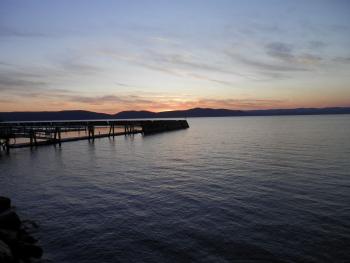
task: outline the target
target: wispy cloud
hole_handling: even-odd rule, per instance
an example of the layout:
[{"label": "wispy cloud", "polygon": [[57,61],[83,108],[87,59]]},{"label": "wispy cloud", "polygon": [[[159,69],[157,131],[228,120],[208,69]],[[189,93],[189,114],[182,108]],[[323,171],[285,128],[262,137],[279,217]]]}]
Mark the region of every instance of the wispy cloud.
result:
[{"label": "wispy cloud", "polygon": [[124,94],[122,95],[109,95],[93,97],[91,96],[66,96],[70,101],[79,104],[85,104],[90,106],[101,106],[104,108],[113,108],[114,104],[114,109],[127,110],[153,110],[157,111],[157,109],[163,110],[176,109],[185,109],[197,107],[225,108],[232,109],[244,109],[267,108],[272,108],[281,107],[289,101],[276,99],[253,99],[249,98],[237,99],[222,99],[202,98],[198,99],[194,98],[189,98],[185,99],[180,97],[173,96],[159,97],[154,97],[146,95],[145,96],[141,96],[133,94]]},{"label": "wispy cloud", "polygon": [[[243,77],[244,75],[229,68],[229,65],[213,61],[205,61],[204,57],[199,57],[187,51],[182,51],[162,52],[148,48],[145,52],[133,54],[127,54],[109,49],[103,49],[98,51],[97,53],[104,56],[107,56],[116,60],[123,60],[135,65],[151,70],[161,72],[183,78],[187,78],[189,77],[193,79],[202,80],[218,84],[233,85],[233,82],[227,80],[227,76],[231,77],[236,76]],[[210,77],[215,75],[216,76],[225,74],[226,78],[218,79],[218,77]]]},{"label": "wispy cloud", "polygon": [[0,62],[0,91],[5,91],[8,93],[25,96],[30,94],[33,96],[45,95],[46,94],[51,95],[59,93],[69,93],[73,92],[66,88],[61,88],[63,84],[70,86],[71,76],[93,76],[103,71],[103,68],[85,62],[81,57],[72,52],[59,57],[51,59],[50,64],[43,66],[37,66],[36,64],[30,65],[23,65],[12,63]]},{"label": "wispy cloud", "polygon": [[349,64],[350,62],[350,56],[346,57],[337,57],[332,60],[336,62],[338,63],[347,64]]},{"label": "wispy cloud", "polygon": [[[244,52],[239,53],[233,50],[225,50],[225,54],[233,60],[247,67],[251,70],[259,75],[262,75],[274,79],[287,78],[294,72],[304,72],[311,71],[323,61],[322,57],[318,55],[313,54],[302,51],[298,51],[293,45],[281,42],[270,42],[260,48],[256,48],[256,51],[260,51],[251,54]],[[258,78],[259,81],[264,79]]]},{"label": "wispy cloud", "polygon": [[102,109],[106,112],[115,113],[119,111],[128,110],[152,110],[154,111],[158,109],[172,109],[178,105],[182,100],[175,96],[166,96],[147,94],[139,95],[131,93],[121,94],[117,95],[109,94],[101,96],[75,95],[65,95],[63,100],[68,101],[79,108],[95,108]]},{"label": "wispy cloud", "polygon": [[280,63],[271,63],[263,61],[251,59],[237,54],[230,54],[233,58],[244,64],[252,67],[259,70],[260,72],[264,72],[265,70],[270,71],[284,72],[297,71],[308,71],[309,69],[300,66],[284,64]]},{"label": "wispy cloud", "polygon": [[157,44],[174,45],[179,45],[181,42],[179,40],[172,38],[160,36],[154,36],[149,38],[151,42],[153,42]]},{"label": "wispy cloud", "polygon": [[278,42],[271,42],[273,43],[268,43],[265,48],[266,48],[266,53],[270,56],[274,58],[288,62],[293,60],[294,59],[293,50],[292,46],[284,43]]},{"label": "wispy cloud", "polygon": [[183,109],[198,107],[218,108],[235,109],[253,109],[276,108],[284,106],[282,105],[287,105],[289,102],[285,100],[273,99],[254,99],[250,98],[234,99],[222,99],[204,98],[199,99],[187,101],[177,106]]},{"label": "wispy cloud", "polygon": [[73,91],[64,88],[56,87],[55,82],[52,78],[53,76],[57,76],[58,73],[54,70],[50,69],[30,68],[21,68],[11,67],[1,70],[0,71],[0,91],[3,92],[3,96],[8,95],[14,96],[18,98],[24,98],[29,99],[35,97],[47,98],[49,97],[62,96],[74,93]]},{"label": "wispy cloud", "polygon": [[321,57],[313,54],[302,52],[304,53],[297,53],[293,47],[292,45],[280,42],[273,42],[266,45],[266,53],[270,56],[282,62],[288,63],[290,64],[302,66],[303,65],[314,65],[319,63],[322,59]]},{"label": "wispy cloud", "polygon": [[45,33],[28,30],[18,29],[13,27],[2,25],[0,23],[0,37],[46,37],[50,35],[46,33]]},{"label": "wispy cloud", "polygon": [[221,67],[217,65],[213,62],[209,63],[210,62],[204,62],[199,58],[198,58],[189,52],[182,52],[162,53],[151,50],[148,50],[149,56],[153,58],[153,60],[166,66],[171,67],[187,69],[193,70],[212,71],[223,73],[237,74],[229,70]]},{"label": "wispy cloud", "polygon": [[131,104],[129,103],[136,104],[150,104],[154,103],[154,101],[135,95],[118,95],[120,96],[115,95],[93,96],[88,96],[74,95],[72,96],[66,96],[70,101],[89,104],[99,105],[112,103],[125,104]]},{"label": "wispy cloud", "polygon": [[192,78],[198,79],[220,84],[232,87],[235,84],[230,81],[228,81],[221,79],[217,79],[209,77],[205,75],[202,75],[194,73],[187,73],[187,76],[190,76]]},{"label": "wispy cloud", "polygon": [[119,82],[115,82],[115,83],[117,86],[126,87],[133,87],[131,85],[124,83]]},{"label": "wispy cloud", "polygon": [[0,98],[0,103],[5,103],[3,104],[8,103],[12,103],[16,101],[13,99],[6,99]]},{"label": "wispy cloud", "polygon": [[316,49],[322,49],[328,46],[328,44],[326,42],[318,40],[313,40],[308,42],[308,47],[313,50]]},{"label": "wispy cloud", "polygon": [[0,72],[0,91],[26,91],[35,89],[40,88],[47,85],[47,82],[33,78],[33,76],[18,72]]},{"label": "wispy cloud", "polygon": [[69,74],[76,74],[87,75],[96,74],[102,71],[102,68],[94,65],[83,62],[77,57],[71,57],[69,58],[65,58],[59,61],[58,62],[59,69],[60,69]]}]

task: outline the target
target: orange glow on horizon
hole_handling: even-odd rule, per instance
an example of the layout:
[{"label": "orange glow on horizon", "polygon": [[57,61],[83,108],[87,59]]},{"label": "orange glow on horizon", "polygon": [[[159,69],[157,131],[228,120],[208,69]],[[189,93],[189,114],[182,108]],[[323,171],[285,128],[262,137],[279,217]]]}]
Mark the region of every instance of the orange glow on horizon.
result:
[{"label": "orange glow on horizon", "polygon": [[197,99],[199,100],[183,101],[168,101],[164,100],[160,101],[152,101],[152,103],[147,103],[131,104],[133,103],[121,104],[107,102],[100,104],[92,104],[67,101],[53,101],[49,103],[46,103],[42,101],[28,100],[20,104],[11,102],[0,102],[0,112],[23,111],[52,111],[75,110],[83,110],[111,114],[115,114],[122,111],[140,111],[142,110],[155,112],[179,110],[185,110],[193,108],[209,108],[220,109],[243,110],[255,110],[274,109],[311,108],[338,107],[349,107],[350,103],[344,99],[331,100],[327,101],[323,100],[315,101],[306,101],[302,100],[298,101],[248,100],[241,100],[203,99]]}]

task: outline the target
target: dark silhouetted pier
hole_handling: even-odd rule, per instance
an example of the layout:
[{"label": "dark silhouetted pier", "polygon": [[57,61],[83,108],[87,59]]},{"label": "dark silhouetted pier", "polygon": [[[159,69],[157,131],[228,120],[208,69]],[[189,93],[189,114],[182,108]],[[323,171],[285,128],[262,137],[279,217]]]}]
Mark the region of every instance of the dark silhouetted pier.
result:
[{"label": "dark silhouetted pier", "polygon": [[0,122],[0,147],[4,150],[8,152],[10,148],[29,147],[52,144],[59,145],[63,142],[82,140],[93,140],[96,138],[120,136],[121,135],[131,135],[141,133],[146,135],[149,134],[162,132],[190,128],[186,120],[94,120],[92,121],[48,121],[26,122]]}]

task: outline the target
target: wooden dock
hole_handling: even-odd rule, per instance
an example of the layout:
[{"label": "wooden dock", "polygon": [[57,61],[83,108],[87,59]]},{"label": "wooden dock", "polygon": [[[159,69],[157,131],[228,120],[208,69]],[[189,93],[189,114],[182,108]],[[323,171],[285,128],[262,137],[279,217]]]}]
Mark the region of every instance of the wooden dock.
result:
[{"label": "wooden dock", "polygon": [[[91,121],[48,121],[26,122],[0,122],[0,149],[9,152],[10,148],[29,147],[52,144],[59,145],[63,142],[82,140],[93,140],[96,138],[120,136],[121,135],[131,135],[139,133],[146,135],[149,134],[162,132],[190,128],[186,120],[93,120]],[[63,137],[68,133],[77,133],[79,134],[76,136]],[[108,131],[104,133],[98,132],[95,132],[101,129]],[[28,140],[28,142],[16,142],[21,140],[23,141]],[[84,135],[80,135],[81,131]]]}]

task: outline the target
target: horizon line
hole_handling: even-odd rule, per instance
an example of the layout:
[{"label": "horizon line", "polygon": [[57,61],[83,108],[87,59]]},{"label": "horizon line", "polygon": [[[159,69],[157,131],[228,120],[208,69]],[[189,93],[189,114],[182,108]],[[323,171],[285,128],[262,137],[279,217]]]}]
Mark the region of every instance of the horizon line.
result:
[{"label": "horizon line", "polygon": [[109,113],[89,110],[79,109],[58,110],[38,111],[1,111],[0,113],[42,113],[49,112],[47,113],[56,112],[88,112],[102,114],[111,115],[115,115],[124,112],[139,112],[160,113],[166,112],[187,111],[196,109],[209,110],[221,110],[238,111],[243,112],[260,111],[281,110],[289,110],[310,109],[318,110],[325,109],[346,108],[350,108],[350,104],[349,106],[338,106],[316,107],[305,107],[287,108],[289,107],[283,108],[278,108],[256,109],[247,109],[249,110],[241,109],[219,108],[201,107],[197,107],[184,109],[168,110],[159,111],[143,110],[124,110],[114,113]]}]

